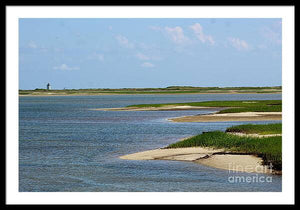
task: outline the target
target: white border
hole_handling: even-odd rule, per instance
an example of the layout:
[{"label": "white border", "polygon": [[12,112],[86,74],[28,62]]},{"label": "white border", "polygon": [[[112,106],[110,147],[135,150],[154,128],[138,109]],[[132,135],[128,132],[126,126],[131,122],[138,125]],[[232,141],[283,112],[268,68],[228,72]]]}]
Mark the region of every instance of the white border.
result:
[{"label": "white border", "polygon": [[[294,133],[294,93],[294,68],[294,6],[232,6],[228,7],[216,6],[187,6],[149,7],[132,6],[128,7],[94,6],[82,6],[78,7],[72,6],[8,6],[6,9],[6,37],[7,41],[6,52],[7,57],[6,76],[6,105],[7,111],[6,122],[6,204],[294,204],[294,142],[295,138]],[[155,193],[123,193],[119,192],[81,193],[36,193],[18,192],[18,85],[18,18],[282,18],[283,43],[282,52],[282,72],[283,100],[283,174],[282,179],[283,183],[282,192],[277,192],[237,193],[233,192],[219,193],[195,192]]]}]

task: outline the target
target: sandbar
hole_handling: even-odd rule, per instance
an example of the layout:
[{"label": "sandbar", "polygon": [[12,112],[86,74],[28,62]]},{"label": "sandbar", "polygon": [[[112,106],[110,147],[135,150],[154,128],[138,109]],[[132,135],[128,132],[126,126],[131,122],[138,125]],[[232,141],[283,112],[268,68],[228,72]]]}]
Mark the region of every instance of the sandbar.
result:
[{"label": "sandbar", "polygon": [[235,172],[258,173],[273,173],[273,171],[262,165],[262,159],[253,155],[237,153],[233,153],[226,151],[223,149],[216,149],[200,147],[189,147],[187,148],[177,148],[165,149],[163,148],[145,151],[122,156],[119,158],[129,160],[166,160],[183,161],[187,161],[196,163],[211,167],[230,171]]},{"label": "sandbar", "polygon": [[235,121],[263,121],[278,120],[282,120],[282,112],[241,112],[239,113],[219,113],[221,114],[215,113],[209,114],[205,114],[190,116],[186,116],[168,119],[169,121],[176,122],[214,122]]},{"label": "sandbar", "polygon": [[167,105],[169,106],[153,107],[130,107],[112,108],[96,108],[91,110],[106,111],[174,111],[179,110],[177,111],[184,110],[221,110],[226,108],[214,107],[195,106],[181,105],[183,106],[173,105]]}]

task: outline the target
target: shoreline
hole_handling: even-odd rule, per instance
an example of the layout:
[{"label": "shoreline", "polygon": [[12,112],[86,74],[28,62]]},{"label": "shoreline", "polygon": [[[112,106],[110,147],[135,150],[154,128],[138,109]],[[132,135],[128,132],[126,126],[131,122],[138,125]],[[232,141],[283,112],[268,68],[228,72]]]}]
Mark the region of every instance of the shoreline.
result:
[{"label": "shoreline", "polygon": [[131,160],[164,160],[183,161],[192,162],[210,167],[228,171],[229,172],[239,172],[252,173],[275,174],[279,174],[281,173],[270,169],[266,166],[262,165],[262,159],[253,155],[239,153],[235,153],[229,152],[223,149],[216,149],[200,147],[187,147],[185,148],[178,148],[166,149],[162,148],[134,153],[132,154],[120,156],[120,159]]},{"label": "shoreline", "polygon": [[130,107],[112,108],[98,108],[92,109],[90,110],[101,111],[168,111],[193,110],[211,110],[218,111],[226,108],[222,107],[224,108],[216,107],[212,107],[196,106],[192,106],[184,105],[180,106],[176,105],[167,105],[169,106],[155,107]]},{"label": "shoreline", "polygon": [[211,110],[216,112],[205,114],[191,115],[172,118],[167,119],[168,121],[173,122],[219,122],[242,121],[271,121],[282,120],[282,112],[247,112],[225,113],[215,113],[230,107],[212,107],[198,106],[180,105],[182,106],[176,105],[168,105],[166,106],[154,107],[148,106],[150,107],[132,107],[110,108],[95,108],[89,110],[100,111],[169,111],[192,110]]},{"label": "shoreline", "polygon": [[209,94],[282,94],[282,92],[269,92],[265,93],[249,92],[241,92],[243,93],[237,92],[229,92],[225,93],[211,92],[212,93],[209,92],[205,93],[132,93],[134,94],[126,93],[106,93],[88,94],[52,94],[54,93],[46,94],[19,94],[20,97],[35,96],[89,96],[106,95],[186,95]]}]

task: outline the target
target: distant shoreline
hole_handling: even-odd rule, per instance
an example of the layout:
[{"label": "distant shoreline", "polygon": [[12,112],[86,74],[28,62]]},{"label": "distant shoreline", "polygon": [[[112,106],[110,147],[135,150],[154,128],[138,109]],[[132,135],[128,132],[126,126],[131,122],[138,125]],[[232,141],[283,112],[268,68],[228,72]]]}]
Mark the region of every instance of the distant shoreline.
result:
[{"label": "distant shoreline", "polygon": [[263,93],[250,92],[244,93],[233,92],[229,93],[140,93],[132,94],[114,93],[110,93],[92,94],[20,94],[18,95],[22,97],[31,96],[94,96],[111,95],[196,95],[217,94],[221,94],[219,95],[226,94],[282,94],[282,92]]},{"label": "distant shoreline", "polygon": [[278,94],[282,93],[282,86],[258,87],[203,87],[181,86],[171,86],[164,88],[129,88],[111,89],[107,88],[89,89],[53,89],[49,90],[45,89],[23,90],[19,90],[19,96],[48,96],[55,95],[59,96],[76,95],[80,96],[91,95],[138,95],[142,94],[146,95],[151,94],[159,95],[172,94],[229,94]]}]

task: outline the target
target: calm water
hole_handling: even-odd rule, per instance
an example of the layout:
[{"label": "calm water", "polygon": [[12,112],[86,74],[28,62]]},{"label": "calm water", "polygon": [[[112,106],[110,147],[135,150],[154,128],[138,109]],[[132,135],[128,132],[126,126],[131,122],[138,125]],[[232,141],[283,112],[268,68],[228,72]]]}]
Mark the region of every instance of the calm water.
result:
[{"label": "calm water", "polygon": [[[139,161],[119,159],[119,156],[140,151],[162,147],[175,142],[181,138],[202,133],[203,131],[224,130],[231,125],[244,124],[240,122],[194,123],[173,123],[165,120],[172,117],[212,112],[212,110],[202,111],[163,111],[143,112],[95,111],[90,109],[97,108],[121,107],[133,104],[150,103],[190,102],[197,101],[220,100],[254,100],[281,99],[281,94],[232,94],[225,95],[211,94],[206,95],[128,95],[106,96],[62,96],[40,97],[19,97],[19,191],[46,191],[50,192],[61,191],[81,191],[94,192],[98,191],[139,192],[165,192],[176,191],[180,192],[219,191],[281,191],[281,176],[260,175],[248,173],[234,173],[234,177],[251,177],[253,181],[249,182],[237,181],[233,183],[229,180],[232,175],[226,171],[212,168],[193,163],[176,161]],[[266,181],[257,181],[260,176]],[[265,122],[251,122],[255,123],[267,123]]]}]

